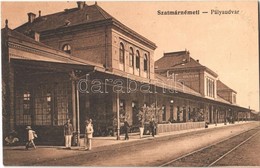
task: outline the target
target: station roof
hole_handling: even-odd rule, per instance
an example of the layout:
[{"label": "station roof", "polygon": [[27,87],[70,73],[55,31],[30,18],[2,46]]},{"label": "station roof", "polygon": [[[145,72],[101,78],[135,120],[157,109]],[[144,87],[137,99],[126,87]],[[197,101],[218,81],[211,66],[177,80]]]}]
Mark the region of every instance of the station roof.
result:
[{"label": "station roof", "polygon": [[233,91],[231,92],[238,93],[223,83],[222,81],[218,80],[217,81],[217,91]]},{"label": "station roof", "polygon": [[69,9],[65,9],[65,10],[57,13],[41,16],[36,17],[32,23],[28,22],[16,28],[15,30],[20,32],[24,34],[27,34],[31,32],[29,31],[34,31],[39,33],[55,31],[66,28],[72,28],[78,26],[89,25],[101,23],[107,23],[107,21],[115,25],[120,28],[124,31],[133,35],[150,46],[154,49],[156,48],[156,44],[139,34],[126,26],[112,16],[103,9],[96,3],[93,5],[89,5],[85,4],[83,8],[79,9],[78,7]]},{"label": "station roof", "polygon": [[181,70],[201,69],[205,70],[211,74],[216,77],[218,76],[215,72],[211,70],[207,67],[200,64],[198,60],[193,59],[190,55],[189,51],[188,51],[184,50],[186,51],[181,51],[166,53],[163,54],[165,55],[156,61],[155,62],[155,71],[160,72],[158,71],[176,70],[176,71]]},{"label": "station roof", "polygon": [[170,89],[175,90],[180,92],[184,92],[190,94],[202,97],[202,95],[198,92],[197,92],[184,84],[180,83],[181,82],[176,82],[172,81],[165,77],[161,75],[157,74],[155,74],[155,80],[157,80],[157,83],[155,83],[161,86],[161,87],[165,87],[166,89]]},{"label": "station roof", "polygon": [[2,34],[2,36],[8,37],[8,44],[10,48],[17,48],[18,46],[18,49],[25,50],[27,54],[18,53],[14,52],[11,49],[9,52],[9,58],[13,60],[27,61],[38,62],[43,62],[54,63],[81,66],[81,67],[85,66],[94,66],[101,67],[103,66],[89,61],[78,58],[72,55],[70,55],[60,50],[55,49],[49,46],[35,40],[25,35],[14,30],[12,30],[7,27],[1,30]]},{"label": "station roof", "polygon": [[[101,70],[105,69],[101,65],[78,58],[74,56],[68,54],[64,52],[53,48],[24,35],[14,30],[12,30],[7,27],[2,30],[2,36],[8,36],[8,41],[12,46],[12,44],[19,45],[23,47],[27,47],[27,49],[32,49],[36,51],[41,54],[37,54],[29,55],[31,54],[19,55],[9,53],[10,58],[17,61],[25,62],[25,65],[29,65],[31,61],[31,63],[36,66],[42,64],[42,65],[50,63],[55,63],[56,65],[63,66],[78,67],[87,69],[92,68],[98,68]],[[175,90],[182,94],[183,93],[187,95],[194,96],[201,99],[205,99],[201,94],[197,92],[185,85],[178,82],[176,86],[175,85]],[[172,90],[172,83],[166,80],[167,78],[158,74],[155,74],[155,79],[152,83],[160,87],[165,87]],[[226,101],[222,99],[218,96],[217,100],[208,100],[217,102],[236,107],[241,109],[247,110],[245,108],[233,105]],[[110,72],[102,71],[108,73]]]},{"label": "station roof", "polygon": [[28,22],[15,29],[20,32],[25,32],[31,30],[33,30],[37,32],[44,32],[42,31],[57,29],[63,27],[69,27],[77,25],[86,23],[90,23],[104,20],[108,19],[112,19],[113,17],[97,5],[93,5],[89,5],[91,6],[86,5],[81,9],[76,8],[66,9],[63,11],[56,13],[37,17],[32,23]]}]

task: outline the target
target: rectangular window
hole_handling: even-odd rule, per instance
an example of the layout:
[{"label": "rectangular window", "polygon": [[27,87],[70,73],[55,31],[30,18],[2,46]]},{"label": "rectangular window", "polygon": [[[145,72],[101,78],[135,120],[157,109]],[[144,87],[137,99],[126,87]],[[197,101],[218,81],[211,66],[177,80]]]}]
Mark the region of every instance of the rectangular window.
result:
[{"label": "rectangular window", "polygon": [[215,87],[214,80],[207,78],[206,79],[206,95],[210,97],[213,97],[214,99],[215,95],[215,93],[214,95],[215,91]]},{"label": "rectangular window", "polygon": [[236,103],[236,95],[234,93],[233,98],[233,103]]},{"label": "rectangular window", "polygon": [[27,86],[33,90],[33,98],[31,92],[26,91],[25,93],[22,88],[17,88],[16,93],[16,98],[17,96],[15,107],[16,117],[16,121],[17,125],[29,125],[33,124],[38,125],[64,125],[69,115],[69,104],[71,104],[70,94],[71,84],[66,82],[62,82],[54,85],[52,84],[39,84],[35,87],[31,86]]},{"label": "rectangular window", "polygon": [[206,82],[207,82],[206,86],[207,94],[205,95],[209,96],[209,79],[207,77]]},{"label": "rectangular window", "polygon": [[214,94],[215,87],[214,82],[213,80],[212,83],[212,97],[215,97]]},{"label": "rectangular window", "polygon": [[31,114],[31,99],[32,101],[31,97],[31,93],[27,91],[25,93],[24,91],[23,98],[23,114],[26,115]]},{"label": "rectangular window", "polygon": [[36,91],[35,95],[35,124],[38,125],[51,125],[52,117],[52,95],[51,91],[47,85],[43,85],[39,86],[39,91]]}]

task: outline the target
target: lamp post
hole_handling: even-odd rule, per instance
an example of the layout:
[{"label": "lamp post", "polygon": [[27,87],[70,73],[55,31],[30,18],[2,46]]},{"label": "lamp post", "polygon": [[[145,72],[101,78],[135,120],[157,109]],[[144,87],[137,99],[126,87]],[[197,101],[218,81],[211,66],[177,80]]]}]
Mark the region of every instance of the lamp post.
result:
[{"label": "lamp post", "polygon": [[174,100],[170,100],[170,116],[171,124],[174,120],[174,110],[173,106]]},{"label": "lamp post", "polygon": [[79,91],[77,87],[76,91],[76,95],[77,107],[77,122],[78,120],[77,125],[77,140],[78,138],[77,146],[80,146],[80,120],[79,105]]},{"label": "lamp post", "polygon": [[224,125],[228,124],[227,123],[226,119],[227,121],[227,110],[225,108],[224,119]]},{"label": "lamp post", "polygon": [[[233,119],[233,115],[231,111],[231,109],[229,109],[229,116],[231,116],[229,120],[230,120],[229,123],[232,123]],[[231,113],[231,114],[230,115],[230,113]]]},{"label": "lamp post", "polygon": [[118,117],[120,117],[119,113],[120,109],[119,104],[119,93],[117,92],[116,100],[117,104],[117,140],[120,140],[120,118]]},{"label": "lamp post", "polygon": [[79,80],[84,76],[86,76],[86,81],[90,80],[89,79],[89,76],[90,74],[95,72],[95,68],[94,70],[86,74],[81,76],[76,76],[82,73],[82,71],[80,70],[72,70],[72,72],[70,74],[70,78],[72,82],[72,100],[73,118],[73,126],[76,131],[77,142],[77,146],[81,145],[80,144],[79,142],[80,140],[80,112],[79,105],[80,107],[79,100],[79,84],[80,86]]}]

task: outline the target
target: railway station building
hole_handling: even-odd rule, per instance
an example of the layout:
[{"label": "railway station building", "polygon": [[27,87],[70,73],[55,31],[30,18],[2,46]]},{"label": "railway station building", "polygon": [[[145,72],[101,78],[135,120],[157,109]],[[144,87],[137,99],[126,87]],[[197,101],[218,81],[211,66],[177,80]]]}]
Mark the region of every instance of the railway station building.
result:
[{"label": "railway station building", "polygon": [[156,48],[156,44],[123,24],[104,10],[96,3],[88,6],[85,2],[77,2],[77,7],[53,14],[42,16],[40,10],[38,16],[33,13],[28,13],[28,21],[13,30],[8,27],[8,20],[2,31],[2,93],[3,107],[2,111],[3,123],[3,137],[11,130],[16,130],[22,140],[27,125],[31,125],[38,133],[38,143],[45,144],[63,144],[63,126],[68,118],[72,120],[74,130],[77,135],[84,134],[85,128],[85,120],[91,118],[94,126],[94,136],[115,136],[116,128],[120,128],[123,121],[127,119],[134,133],[140,125],[140,113],[143,112],[144,123],[148,124],[150,119],[154,118],[158,124],[157,133],[205,126],[205,123],[214,124],[245,119],[249,114],[250,110],[236,104],[236,92],[220,81],[217,74],[191,57],[189,51],[183,51],[166,53],[158,60],[154,61],[154,52]]}]

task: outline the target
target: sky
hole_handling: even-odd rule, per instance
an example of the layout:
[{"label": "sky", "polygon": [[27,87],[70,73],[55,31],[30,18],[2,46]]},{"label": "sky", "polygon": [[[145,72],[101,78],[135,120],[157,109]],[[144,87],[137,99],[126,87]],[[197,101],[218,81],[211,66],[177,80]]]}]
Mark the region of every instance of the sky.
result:
[{"label": "sky", "polygon": [[[258,6],[257,1],[234,1],[230,2],[226,1],[195,1],[191,2],[185,1],[137,2],[102,2],[98,1],[97,4],[118,20],[130,28],[152,41],[158,45],[154,55],[156,60],[163,56],[163,53],[177,51],[186,50],[190,51],[190,56],[196,60],[198,59],[202,65],[206,66],[218,74],[218,79],[237,92],[237,105],[259,111],[259,56],[258,33]],[[38,11],[41,10],[41,16],[62,11],[67,8],[73,8],[77,6],[75,1],[65,1],[61,2],[1,2],[1,26],[3,29],[5,19],[8,19],[9,28],[13,29],[27,22],[27,13],[32,12],[38,16]],[[200,10],[200,15],[158,15],[157,10],[166,11]],[[223,15],[215,14],[211,14],[211,10],[238,10],[239,14],[229,14]],[[95,3],[87,1],[88,6]],[[204,14],[201,12],[209,12]]]}]

